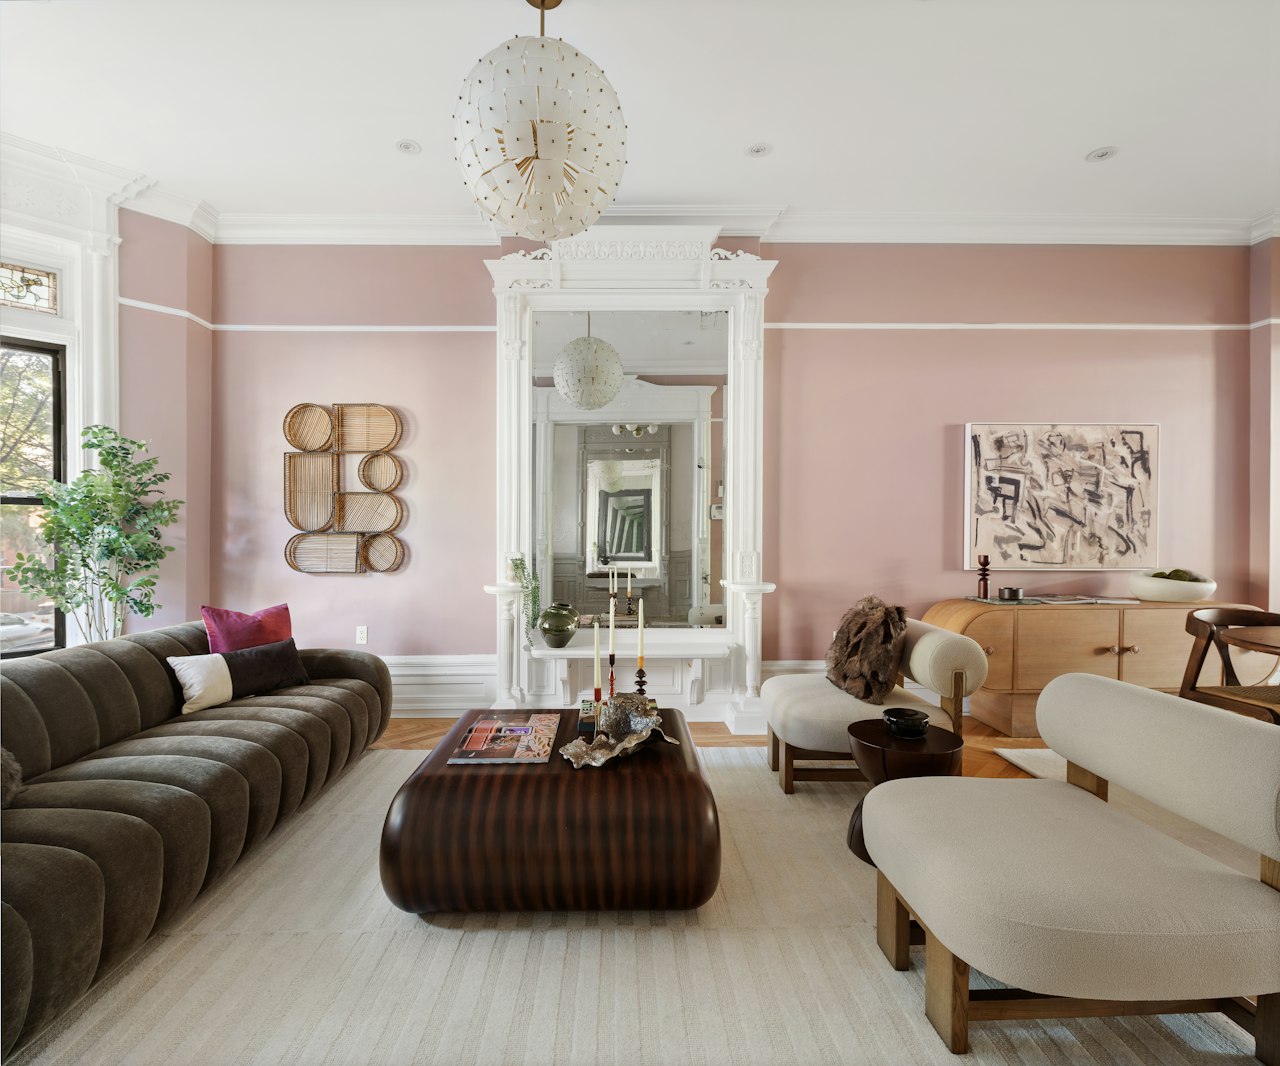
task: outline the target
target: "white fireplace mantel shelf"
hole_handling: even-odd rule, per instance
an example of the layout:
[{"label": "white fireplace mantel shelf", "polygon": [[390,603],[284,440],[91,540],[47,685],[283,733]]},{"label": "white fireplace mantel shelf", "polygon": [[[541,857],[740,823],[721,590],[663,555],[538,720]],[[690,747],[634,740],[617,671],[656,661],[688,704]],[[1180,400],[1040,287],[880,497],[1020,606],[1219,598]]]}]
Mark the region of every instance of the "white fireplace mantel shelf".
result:
[{"label": "white fireplace mantel shelf", "polygon": [[[740,645],[722,630],[710,629],[645,629],[645,660],[674,659],[727,659]],[[557,649],[547,647],[540,633],[532,635],[530,654],[535,659],[570,660],[590,660],[593,654],[593,634],[591,629],[579,629],[565,648]],[[638,635],[635,629],[619,630],[615,631],[615,658],[632,662],[637,656]],[[607,659],[607,629],[601,629],[601,657]]]}]

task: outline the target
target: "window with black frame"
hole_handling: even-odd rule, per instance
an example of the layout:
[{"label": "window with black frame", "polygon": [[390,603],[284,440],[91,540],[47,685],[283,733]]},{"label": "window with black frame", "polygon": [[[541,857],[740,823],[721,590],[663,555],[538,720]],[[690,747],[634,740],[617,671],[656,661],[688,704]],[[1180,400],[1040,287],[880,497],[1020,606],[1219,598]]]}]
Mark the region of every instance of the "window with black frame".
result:
[{"label": "window with black frame", "polygon": [[15,553],[37,554],[48,549],[36,534],[43,519],[42,488],[49,479],[63,480],[63,376],[64,348],[22,340],[3,338],[0,342],[0,656],[26,655],[66,645],[64,619],[47,597],[32,597],[21,591],[9,573]]}]

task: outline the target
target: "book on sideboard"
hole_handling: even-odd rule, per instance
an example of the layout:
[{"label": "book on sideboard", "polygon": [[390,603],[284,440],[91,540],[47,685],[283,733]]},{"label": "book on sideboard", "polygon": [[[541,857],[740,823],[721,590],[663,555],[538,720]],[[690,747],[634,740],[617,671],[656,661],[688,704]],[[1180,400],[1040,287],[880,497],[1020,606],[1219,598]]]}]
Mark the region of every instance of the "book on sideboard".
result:
[{"label": "book on sideboard", "polygon": [[967,600],[989,604],[1012,605],[1135,605],[1143,602],[1136,598],[1125,597],[1087,596],[1068,594],[1043,594],[1035,596],[1027,596],[1014,600],[1009,600],[992,597],[967,596]]},{"label": "book on sideboard", "polygon": [[512,712],[508,713],[489,713],[476,720],[464,735],[448,760],[448,764],[546,763],[551,755],[560,720],[560,712]]}]

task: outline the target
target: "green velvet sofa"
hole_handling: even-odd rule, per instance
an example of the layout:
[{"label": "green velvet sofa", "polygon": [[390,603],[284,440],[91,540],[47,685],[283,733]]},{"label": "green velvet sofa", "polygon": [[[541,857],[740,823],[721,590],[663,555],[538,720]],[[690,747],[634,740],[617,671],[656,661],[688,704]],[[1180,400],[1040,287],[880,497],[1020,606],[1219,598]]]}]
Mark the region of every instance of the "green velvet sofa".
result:
[{"label": "green velvet sofa", "polygon": [[15,660],[0,665],[0,743],[22,764],[23,788],[0,815],[0,1055],[22,1046],[187,906],[287,817],[306,805],[384,732],[391,712],[391,680],[385,664],[373,655],[353,651],[301,650],[310,683],[182,715],[182,693],[166,657],[209,653],[204,625],[191,623]]}]

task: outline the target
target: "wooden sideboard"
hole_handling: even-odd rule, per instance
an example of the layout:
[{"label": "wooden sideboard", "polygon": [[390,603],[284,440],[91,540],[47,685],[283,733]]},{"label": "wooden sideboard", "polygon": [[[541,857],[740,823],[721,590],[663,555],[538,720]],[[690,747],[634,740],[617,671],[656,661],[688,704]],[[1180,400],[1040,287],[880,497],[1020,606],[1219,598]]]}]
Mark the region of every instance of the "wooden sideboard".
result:
[{"label": "wooden sideboard", "polygon": [[[1185,629],[1187,612],[1201,607],[1229,605],[1205,601],[1177,603],[1145,601],[1135,604],[989,604],[963,599],[951,599],[934,604],[923,616],[922,621],[969,636],[982,646],[990,661],[985,685],[969,698],[969,712],[973,717],[1012,737],[1036,737],[1035,705],[1041,689],[1054,677],[1069,672],[1091,673],[1155,689],[1178,692],[1194,640]],[[1206,663],[1206,672],[1219,669],[1211,657]]]}]

